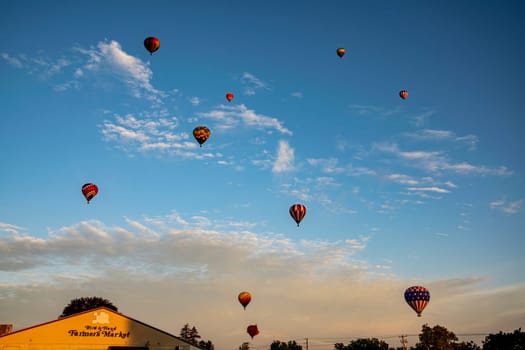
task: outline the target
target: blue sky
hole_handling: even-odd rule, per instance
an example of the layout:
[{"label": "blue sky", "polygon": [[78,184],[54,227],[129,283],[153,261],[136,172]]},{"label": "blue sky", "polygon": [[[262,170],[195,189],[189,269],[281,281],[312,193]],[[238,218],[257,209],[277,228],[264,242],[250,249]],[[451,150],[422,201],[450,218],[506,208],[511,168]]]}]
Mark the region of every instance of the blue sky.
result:
[{"label": "blue sky", "polygon": [[[111,299],[121,312],[176,334],[188,321],[220,349],[234,349],[247,340],[246,323],[258,321],[261,332],[251,344],[262,349],[274,339],[329,338],[309,346],[331,349],[331,339],[418,333],[423,323],[441,324],[458,333],[509,331],[525,326],[524,223],[524,67],[525,5],[520,2],[416,1],[232,2],[38,2],[11,1],[0,4],[0,29],[5,39],[0,51],[1,153],[0,191],[0,308],[3,320],[19,328],[56,318],[71,298],[94,295]],[[406,286],[425,284],[431,291],[431,302],[419,320],[401,298]],[[309,211],[298,229],[287,211],[293,203],[303,203]],[[190,132],[199,124],[210,127],[211,138],[200,148]],[[86,182],[97,183],[100,193],[87,205],[79,189]],[[239,291],[248,289],[255,298],[244,313],[235,300]],[[148,35],[160,38],[161,48],[150,57],[142,43]],[[335,54],[338,46],[347,49],[342,59]],[[231,104],[224,99],[227,91],[236,94]],[[403,88],[410,92],[405,101],[397,95]]]}]

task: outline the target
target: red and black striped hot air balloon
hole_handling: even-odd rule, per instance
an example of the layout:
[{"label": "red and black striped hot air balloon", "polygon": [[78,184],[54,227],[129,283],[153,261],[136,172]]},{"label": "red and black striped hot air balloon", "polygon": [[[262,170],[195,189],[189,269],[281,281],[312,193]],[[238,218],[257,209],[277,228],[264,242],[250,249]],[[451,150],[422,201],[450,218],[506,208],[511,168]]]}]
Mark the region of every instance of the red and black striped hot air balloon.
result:
[{"label": "red and black striped hot air balloon", "polygon": [[306,208],[304,205],[300,204],[295,204],[290,207],[289,212],[292,218],[294,219],[298,226],[305,216],[306,214]]},{"label": "red and black striped hot air balloon", "polygon": [[202,144],[207,141],[211,134],[210,130],[205,126],[198,126],[194,128],[193,133],[194,138],[195,138],[202,148]]},{"label": "red and black striped hot air balloon", "polygon": [[150,56],[151,55],[160,48],[160,41],[158,38],[154,37],[147,37],[144,41],[144,45],[146,49],[150,52]]},{"label": "red and black striped hot air balloon", "polygon": [[243,291],[238,296],[238,300],[244,308],[245,310],[246,308],[246,306],[250,303],[251,299],[251,295],[249,292]]},{"label": "red and black striped hot air balloon", "polygon": [[399,96],[404,100],[408,97],[408,91],[406,90],[402,90],[399,92]]},{"label": "red and black striped hot air balloon", "polygon": [[249,325],[247,328],[247,333],[251,336],[252,340],[254,336],[260,333],[256,324],[254,325]]},{"label": "red and black striped hot air balloon", "polygon": [[87,201],[88,204],[93,197],[97,195],[98,191],[98,187],[95,184],[89,183],[82,185],[82,192]]},{"label": "red and black striped hot air balloon", "polygon": [[345,54],[345,49],[343,48],[338,48],[336,52],[339,57],[342,58]]},{"label": "red and black striped hot air balloon", "polygon": [[413,286],[406,289],[404,295],[405,300],[409,305],[417,314],[418,317],[421,317],[421,314],[429,302],[430,298],[430,294],[428,290],[424,287],[420,286]]},{"label": "red and black striped hot air balloon", "polygon": [[233,99],[234,98],[234,94],[230,92],[229,91],[226,95],[226,100],[227,98],[228,102],[231,102]]}]

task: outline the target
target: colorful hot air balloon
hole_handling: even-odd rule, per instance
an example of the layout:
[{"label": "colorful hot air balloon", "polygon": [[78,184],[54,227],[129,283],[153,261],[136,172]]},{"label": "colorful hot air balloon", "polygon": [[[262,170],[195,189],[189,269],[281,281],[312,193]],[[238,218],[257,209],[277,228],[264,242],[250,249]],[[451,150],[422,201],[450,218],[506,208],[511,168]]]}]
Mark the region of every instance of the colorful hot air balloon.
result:
[{"label": "colorful hot air balloon", "polygon": [[205,126],[196,126],[193,131],[193,135],[200,145],[202,148],[202,144],[207,141],[207,140],[210,136],[211,133],[209,129]]},{"label": "colorful hot air balloon", "polygon": [[160,41],[158,38],[154,37],[147,37],[144,41],[144,45],[146,49],[150,52],[150,56],[151,55],[160,48]]},{"label": "colorful hot air balloon", "polygon": [[408,96],[408,92],[407,90],[403,90],[399,92],[399,96],[403,99],[405,100]]},{"label": "colorful hot air balloon", "polygon": [[429,302],[430,298],[430,294],[428,290],[424,287],[420,286],[413,286],[406,289],[404,295],[405,300],[409,305],[417,314],[418,317],[421,317],[421,314]]},{"label": "colorful hot air balloon", "polygon": [[98,191],[98,187],[95,184],[89,183],[82,185],[82,192],[87,201],[88,204],[93,197],[97,195]]},{"label": "colorful hot air balloon", "polygon": [[297,224],[298,227],[300,223],[305,216],[306,214],[306,208],[304,205],[300,204],[295,204],[290,207],[289,212],[290,214]]},{"label": "colorful hot air balloon", "polygon": [[336,52],[337,52],[337,54],[341,59],[345,54],[345,49],[343,48],[338,48]]},{"label": "colorful hot air balloon", "polygon": [[246,306],[250,303],[251,299],[251,295],[249,292],[243,291],[238,296],[238,300],[242,305],[244,308],[245,310],[246,308]]},{"label": "colorful hot air balloon", "polygon": [[229,91],[226,95],[226,99],[230,102],[233,100],[234,96],[234,94],[230,92]]},{"label": "colorful hot air balloon", "polygon": [[259,332],[257,325],[249,325],[247,328],[247,333],[251,336],[252,340],[254,336],[260,333]]}]

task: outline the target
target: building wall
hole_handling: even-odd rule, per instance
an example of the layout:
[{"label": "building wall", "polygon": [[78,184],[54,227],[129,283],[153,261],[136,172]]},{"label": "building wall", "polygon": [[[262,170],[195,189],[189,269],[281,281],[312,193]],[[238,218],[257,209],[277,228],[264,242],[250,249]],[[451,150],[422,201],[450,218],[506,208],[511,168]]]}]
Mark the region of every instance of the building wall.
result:
[{"label": "building wall", "polygon": [[[200,350],[179,338],[138,321],[129,318],[106,308],[99,308],[93,310],[8,334],[0,337],[0,350],[106,350],[110,347],[145,347],[151,350]],[[126,350],[120,348],[112,350]]]}]

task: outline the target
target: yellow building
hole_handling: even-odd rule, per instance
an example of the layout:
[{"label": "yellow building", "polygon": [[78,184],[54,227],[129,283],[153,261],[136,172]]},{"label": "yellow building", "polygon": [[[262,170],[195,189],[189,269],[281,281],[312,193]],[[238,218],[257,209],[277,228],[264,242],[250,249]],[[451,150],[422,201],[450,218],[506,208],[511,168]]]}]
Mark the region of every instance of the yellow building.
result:
[{"label": "yellow building", "polygon": [[200,350],[200,348],[193,345],[178,337],[104,307],[94,309],[31,327],[8,333],[0,336],[0,350]]}]

